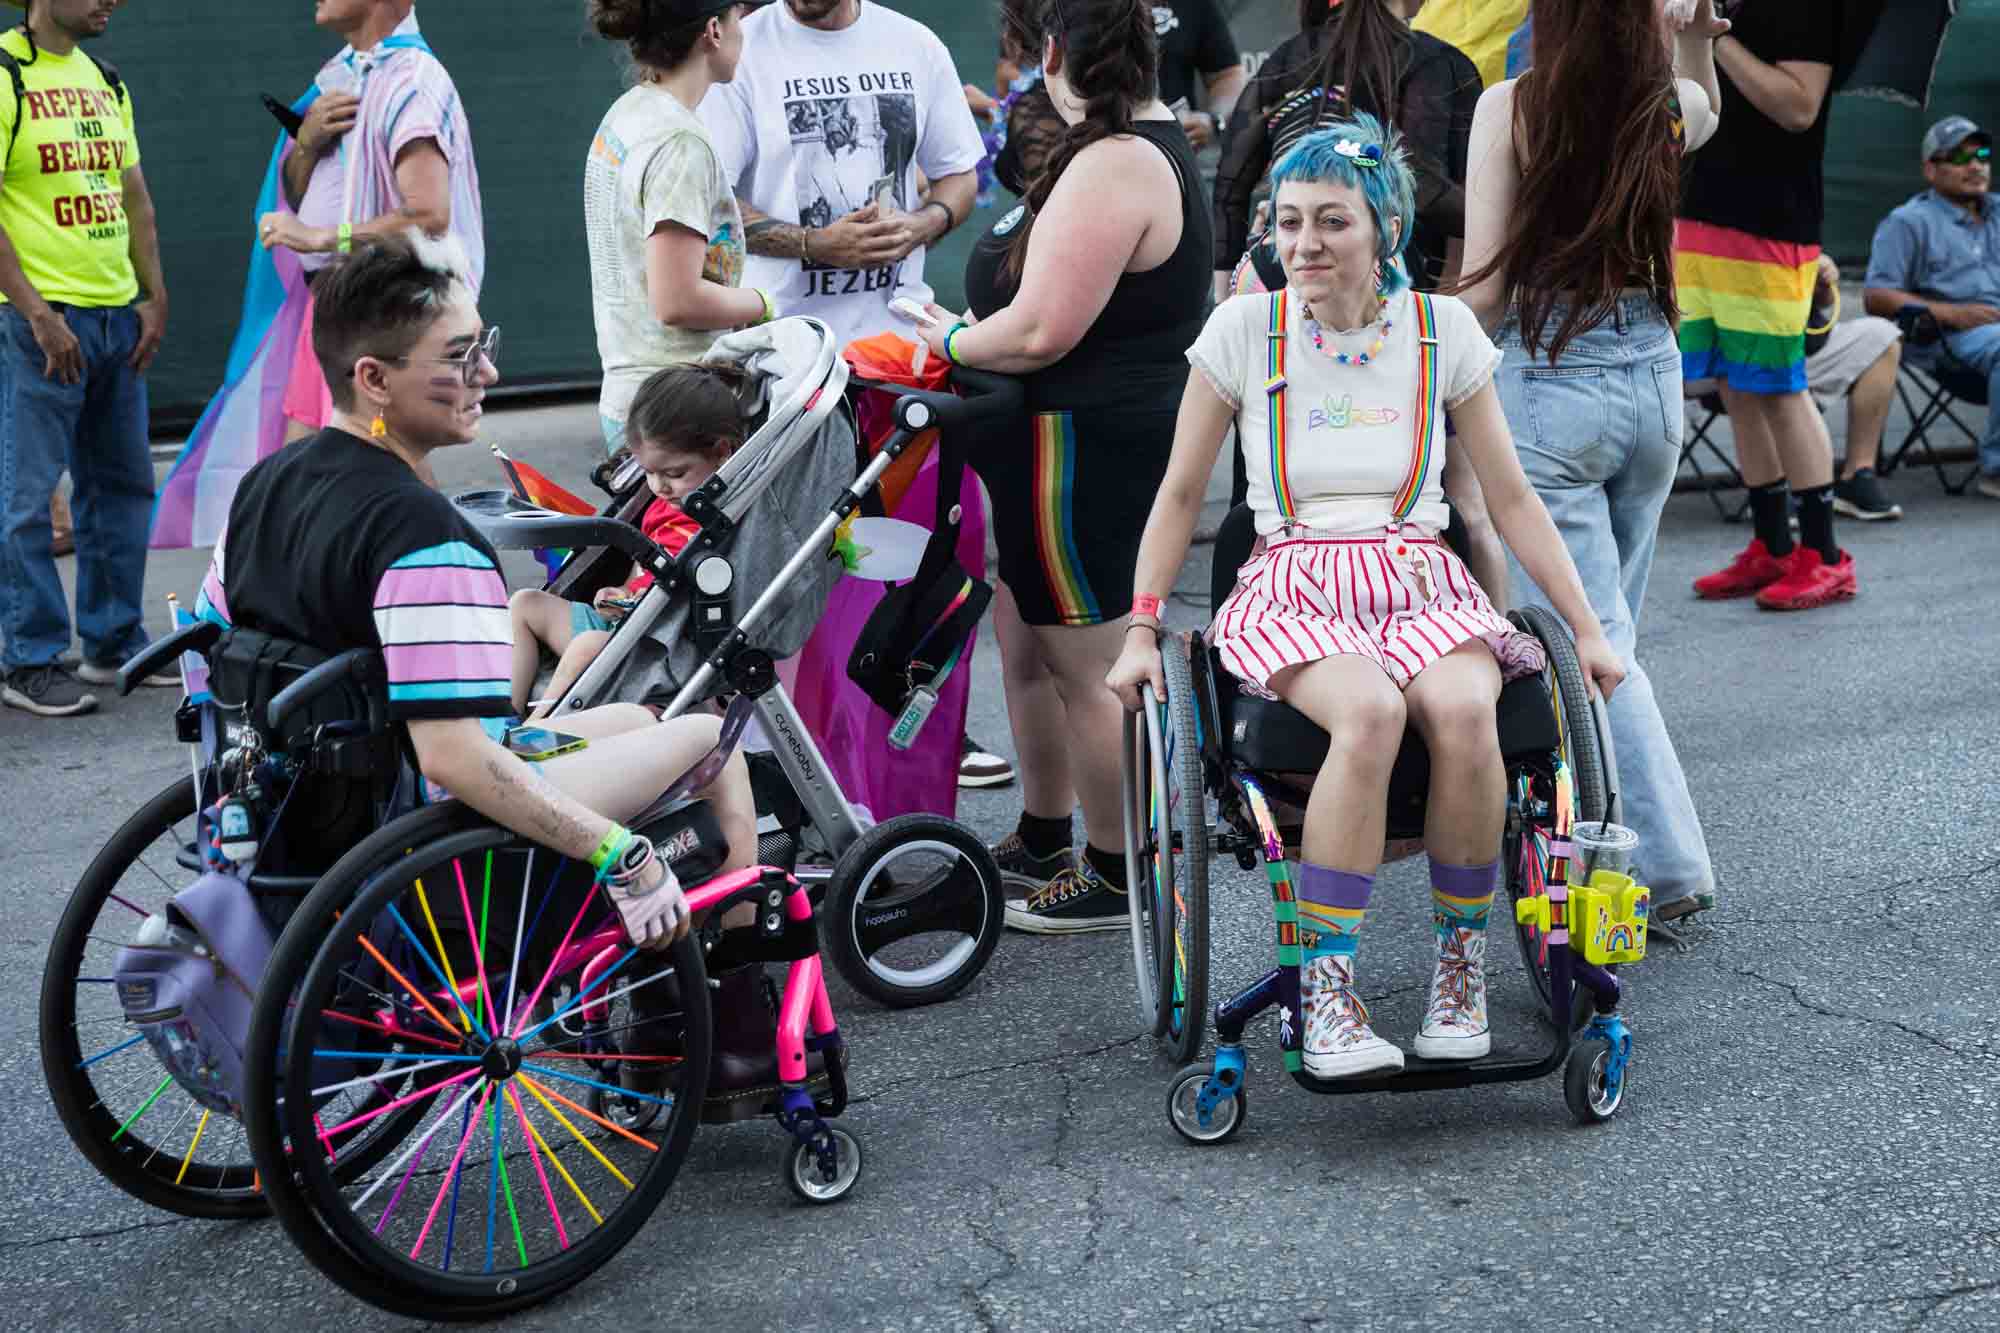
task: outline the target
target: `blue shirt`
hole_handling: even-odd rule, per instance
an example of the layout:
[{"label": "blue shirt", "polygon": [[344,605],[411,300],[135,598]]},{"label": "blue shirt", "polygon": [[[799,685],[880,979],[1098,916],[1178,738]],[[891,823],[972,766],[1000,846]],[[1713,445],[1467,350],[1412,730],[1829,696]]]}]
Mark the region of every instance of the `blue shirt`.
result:
[{"label": "blue shirt", "polygon": [[1950,303],[1979,303],[2000,306],[2000,194],[1987,194],[1978,217],[1932,191],[1925,190],[1891,212],[1875,230],[1864,286],[1874,288],[1893,288]]}]

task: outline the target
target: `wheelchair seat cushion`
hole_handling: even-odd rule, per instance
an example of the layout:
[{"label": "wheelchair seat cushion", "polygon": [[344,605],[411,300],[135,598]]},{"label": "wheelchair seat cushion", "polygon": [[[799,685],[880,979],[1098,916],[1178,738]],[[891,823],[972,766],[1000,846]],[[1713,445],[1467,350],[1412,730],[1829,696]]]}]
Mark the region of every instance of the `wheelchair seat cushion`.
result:
[{"label": "wheelchair seat cushion", "polygon": [[[1320,769],[1330,745],[1329,736],[1311,720],[1281,701],[1242,694],[1219,661],[1212,660],[1224,738],[1230,758],[1256,773],[1314,774]],[[1547,686],[1541,676],[1523,676],[1504,685],[1495,711],[1501,754],[1510,761],[1543,760],[1558,747],[1560,738]],[[1391,775],[1388,826],[1391,837],[1420,837],[1430,778],[1429,754],[1420,736],[1414,728],[1407,730]]]}]

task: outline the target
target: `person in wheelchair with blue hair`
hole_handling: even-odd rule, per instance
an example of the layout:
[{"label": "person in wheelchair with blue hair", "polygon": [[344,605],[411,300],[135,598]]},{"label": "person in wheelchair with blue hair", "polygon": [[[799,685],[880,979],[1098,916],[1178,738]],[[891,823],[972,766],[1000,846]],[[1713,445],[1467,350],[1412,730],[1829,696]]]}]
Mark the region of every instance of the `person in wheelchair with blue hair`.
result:
[{"label": "person in wheelchair with blue hair", "polygon": [[1400,258],[1413,222],[1413,183],[1398,138],[1366,114],[1303,138],[1273,169],[1274,235],[1288,284],[1281,292],[1238,296],[1217,307],[1194,347],[1167,477],[1152,508],[1138,558],[1132,624],[1107,684],[1135,711],[1145,683],[1164,698],[1158,609],[1184,559],[1218,450],[1233,423],[1244,453],[1259,541],[1206,632],[1223,664],[1245,688],[1270,692],[1326,730],[1332,743],[1311,792],[1296,883],[1302,952],[1303,1066],[1322,1079],[1402,1069],[1403,1050],[1373,1032],[1354,980],[1354,950],[1383,854],[1388,783],[1407,725],[1416,727],[1433,759],[1425,825],[1438,953],[1415,1051],[1421,1059],[1476,1060],[1491,1049],[1482,963],[1506,802],[1505,773],[1494,718],[1503,681],[1542,668],[1542,645],[1500,616],[1459,557],[1439,540],[1451,516],[1442,491],[1447,443],[1472,465],[1493,525],[1573,630],[1583,670],[1608,695],[1624,676],[1557,532],[1519,465],[1491,377],[1502,355],[1457,298],[1413,294]]},{"label": "person in wheelchair with blue hair", "polygon": [[[497,330],[483,328],[455,245],[412,233],[369,241],[324,271],[316,284],[313,345],[333,397],[330,427],[259,462],[241,481],[196,606],[202,618],[312,646],[329,655],[365,648],[383,656],[389,717],[403,727],[422,778],[500,825],[597,869],[632,941],[663,949],[690,929],[688,907],[671,868],[617,821],[639,814],[716,745],[721,725],[715,716],[687,716],[662,724],[638,704],[611,704],[562,718],[564,731],[589,741],[586,748],[531,764],[501,744],[511,719],[508,591],[492,547],[437,488],[432,454],[476,439],[486,390],[496,381]],[[724,872],[749,865],[755,848],[755,818],[747,771],[738,753],[704,792],[730,843]]]}]

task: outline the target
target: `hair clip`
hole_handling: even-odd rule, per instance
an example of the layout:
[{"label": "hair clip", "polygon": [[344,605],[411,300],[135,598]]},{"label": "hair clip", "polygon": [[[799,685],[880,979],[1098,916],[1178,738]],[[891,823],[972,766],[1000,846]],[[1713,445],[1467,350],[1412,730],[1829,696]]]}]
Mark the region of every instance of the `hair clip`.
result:
[{"label": "hair clip", "polygon": [[1335,153],[1352,160],[1358,166],[1373,168],[1381,165],[1383,160],[1383,148],[1378,144],[1364,144],[1357,140],[1344,138],[1335,143]]}]

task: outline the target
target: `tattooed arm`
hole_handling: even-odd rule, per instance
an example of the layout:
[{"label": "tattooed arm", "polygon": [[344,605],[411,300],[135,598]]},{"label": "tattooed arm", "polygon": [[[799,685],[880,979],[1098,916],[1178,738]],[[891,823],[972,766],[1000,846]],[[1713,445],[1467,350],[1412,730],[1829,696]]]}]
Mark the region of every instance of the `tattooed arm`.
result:
[{"label": "tattooed arm", "polygon": [[407,730],[423,775],[489,819],[565,855],[587,861],[611,828],[613,823],[559,790],[529,765],[490,739],[476,719],[409,721]]},{"label": "tattooed arm", "polygon": [[856,269],[895,263],[910,251],[903,243],[910,219],[906,214],[884,219],[873,202],[822,228],[810,228],[772,218],[738,196],[738,205],[745,222],[746,247],[751,254],[840,269]]}]

